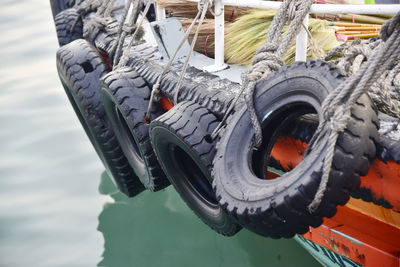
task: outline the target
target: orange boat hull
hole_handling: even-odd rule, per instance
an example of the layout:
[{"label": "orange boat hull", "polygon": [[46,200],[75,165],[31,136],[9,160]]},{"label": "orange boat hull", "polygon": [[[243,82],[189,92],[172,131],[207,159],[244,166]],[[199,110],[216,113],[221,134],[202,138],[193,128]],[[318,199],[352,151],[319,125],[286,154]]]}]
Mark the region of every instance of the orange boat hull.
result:
[{"label": "orange boat hull", "polygon": [[[362,199],[351,198],[346,206],[339,206],[336,215],[331,218],[325,218],[323,225],[317,228],[310,228],[309,232],[298,238],[301,242],[304,238],[363,266],[400,266],[400,165],[394,161],[384,162],[379,159],[375,159],[367,176],[362,177],[360,190],[354,194]],[[276,159],[283,168],[289,170],[298,164],[302,159],[307,144],[298,140],[287,137],[280,137],[272,150],[272,157]],[[339,258],[334,258],[324,253],[339,265],[348,266]],[[321,250],[317,246],[313,246],[317,250]]]}]

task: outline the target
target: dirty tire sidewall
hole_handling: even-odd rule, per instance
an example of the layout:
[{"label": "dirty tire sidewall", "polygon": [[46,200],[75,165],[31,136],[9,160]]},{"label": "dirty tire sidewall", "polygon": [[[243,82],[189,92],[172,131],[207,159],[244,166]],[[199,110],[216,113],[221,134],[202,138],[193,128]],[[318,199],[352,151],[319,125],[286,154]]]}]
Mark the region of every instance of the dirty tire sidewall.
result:
[{"label": "dirty tire sidewall", "polygon": [[129,196],[134,196],[143,191],[144,188],[130,167],[127,160],[124,155],[112,129],[111,125],[106,116],[103,105],[101,101],[99,79],[109,71],[108,67],[103,60],[95,48],[86,41],[81,39],[73,42],[59,49],[57,53],[57,67],[59,75],[67,95],[84,129],[106,169],[108,174],[112,177],[121,191]]},{"label": "dirty tire sidewall", "polygon": [[193,102],[185,101],[180,103],[168,112],[151,123],[151,138],[153,146],[162,167],[168,178],[182,198],[198,217],[211,228],[217,232],[227,236],[231,236],[237,233],[241,228],[231,216],[219,206],[218,202],[212,189],[212,184],[211,170],[212,160],[215,154],[215,143],[206,141],[208,137],[219,123],[216,117],[206,109]]},{"label": "dirty tire sidewall", "polygon": [[[64,10],[56,15],[55,19],[55,23],[59,45],[62,46],[67,44],[75,40],[83,38],[83,25],[82,20],[77,12],[75,8],[71,8]],[[73,30],[72,27],[77,19],[76,25]]]},{"label": "dirty tire sidewall", "polygon": [[[117,138],[132,168],[141,181],[144,187],[152,191],[158,191],[164,188],[170,184],[159,164],[150,142],[149,131],[149,124],[145,122],[145,116],[149,103],[151,93],[151,89],[144,80],[137,72],[130,68],[121,68],[110,73],[104,77],[101,82],[101,93],[106,112],[115,132]],[[157,102],[152,105],[151,119],[154,119],[164,113],[161,107]]]}]

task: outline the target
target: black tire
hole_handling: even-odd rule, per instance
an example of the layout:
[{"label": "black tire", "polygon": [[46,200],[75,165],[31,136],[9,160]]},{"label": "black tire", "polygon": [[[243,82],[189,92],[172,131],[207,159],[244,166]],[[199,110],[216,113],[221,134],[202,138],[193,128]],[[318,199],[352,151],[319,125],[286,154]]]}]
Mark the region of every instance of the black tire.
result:
[{"label": "black tire", "polygon": [[182,198],[198,217],[211,228],[217,232],[227,236],[231,236],[237,233],[241,228],[230,215],[223,210],[219,205],[211,186],[211,171],[212,163],[215,153],[215,142],[208,142],[211,133],[219,123],[218,119],[206,109],[193,102],[185,101],[175,106],[175,107],[151,123],[150,128],[150,132],[152,144],[161,165],[168,178]]},{"label": "black tire", "polygon": [[57,53],[57,67],[60,78],[66,93],[84,129],[106,169],[108,173],[115,181],[119,189],[128,196],[133,196],[144,190],[143,186],[130,167],[115,136],[110,123],[105,115],[104,107],[101,101],[99,79],[109,71],[108,67],[99,54],[96,49],[85,40],[77,40],[69,44],[60,48]]},{"label": "black tire", "polygon": [[[169,185],[169,181],[165,176],[158,162],[151,145],[149,134],[149,124],[145,123],[145,116],[149,103],[151,90],[147,84],[137,72],[130,68],[122,68],[114,71],[105,76],[102,80],[101,85],[101,90],[104,106],[123,151],[132,168],[141,181],[144,187],[152,191],[157,191],[162,189]],[[152,120],[165,113],[158,103],[154,103],[152,107]]]},{"label": "black tire", "polygon": [[376,112],[371,101],[367,95],[361,96],[352,110],[351,118],[345,131],[339,136],[335,150],[334,160],[326,192],[318,209],[315,213],[310,214],[307,208],[313,199],[319,184],[322,173],[322,166],[329,133],[325,134],[318,144],[303,160],[296,168],[277,179],[265,180],[262,171],[265,166],[267,157],[277,130],[285,121],[289,124],[298,117],[313,110],[320,116],[321,105],[326,96],[344,80],[337,70],[322,61],[313,61],[305,63],[295,63],[290,67],[284,67],[278,72],[270,75],[256,86],[255,103],[259,118],[263,118],[263,144],[257,152],[252,151],[254,130],[251,125],[246,107],[240,109],[229,119],[227,126],[217,147],[218,152],[215,158],[213,171],[214,181],[213,186],[221,205],[229,211],[243,226],[261,235],[276,238],[290,238],[296,233],[302,234],[308,231],[309,226],[316,227],[322,224],[322,217],[332,217],[336,212],[336,206],[345,204],[349,198],[349,192],[358,188],[360,184],[360,176],[367,175],[370,160],[375,156],[375,140],[377,140],[377,129],[379,124]]},{"label": "black tire", "polygon": [[[75,40],[83,38],[83,25],[82,20],[77,12],[75,8],[70,8],[63,11],[56,15],[55,20],[56,30],[59,43],[60,47],[61,46],[65,45]],[[74,28],[73,27],[76,20],[77,22]]]},{"label": "black tire", "polygon": [[70,0],[50,0],[51,9],[52,9],[53,18],[55,18],[57,14],[58,14],[69,7],[70,7]]}]

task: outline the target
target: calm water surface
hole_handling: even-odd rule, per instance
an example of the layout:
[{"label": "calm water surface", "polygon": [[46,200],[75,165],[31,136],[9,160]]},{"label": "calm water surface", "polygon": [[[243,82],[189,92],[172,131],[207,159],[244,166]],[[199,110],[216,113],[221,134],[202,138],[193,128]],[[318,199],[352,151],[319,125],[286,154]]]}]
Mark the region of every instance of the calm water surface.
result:
[{"label": "calm water surface", "polygon": [[171,187],[159,193],[144,193],[133,199],[128,199],[116,191],[78,122],[67,100],[57,76],[55,65],[57,42],[49,4],[47,0],[0,0],[0,225],[0,266],[110,266],[114,267],[139,266],[317,266],[316,262],[293,240],[273,240],[262,238],[244,230],[233,238],[226,238],[213,233],[194,216]]}]

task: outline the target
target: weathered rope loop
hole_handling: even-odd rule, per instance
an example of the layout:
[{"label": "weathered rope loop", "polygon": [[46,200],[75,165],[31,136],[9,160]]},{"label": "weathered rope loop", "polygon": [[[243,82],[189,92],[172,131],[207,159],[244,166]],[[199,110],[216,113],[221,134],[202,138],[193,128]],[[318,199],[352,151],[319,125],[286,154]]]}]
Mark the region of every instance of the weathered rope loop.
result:
[{"label": "weathered rope loop", "polygon": [[[325,58],[325,60],[329,60],[334,63],[344,76],[350,76],[361,68],[362,65],[367,63],[372,57],[385,43],[379,38],[372,38],[362,42],[359,38],[350,43],[346,43],[337,48],[330,51]],[[378,109],[378,110],[396,118],[400,118],[400,57],[398,60],[393,62],[385,72],[379,77],[375,81],[368,92],[370,97]]]},{"label": "weathered rope loop", "polygon": [[203,1],[198,2],[203,4],[200,6],[201,5],[197,6],[203,8],[197,11],[202,13],[201,14],[197,28],[195,34],[191,43],[191,46],[185,60],[179,79],[178,83],[175,89],[174,96],[174,105],[178,104],[178,98],[180,90],[181,89],[183,80],[193,51],[197,40],[200,29],[202,25],[208,9],[210,4],[212,4],[212,0],[203,0]]},{"label": "weathered rope loop", "polygon": [[105,29],[109,23],[110,20],[108,18],[104,18],[99,16],[95,14],[89,17],[91,18],[85,22],[83,28],[83,36],[93,41],[95,39],[99,32],[105,30]]},{"label": "weathered rope loop", "polygon": [[208,7],[207,8],[211,7],[213,3],[213,0],[200,0],[197,4],[198,11],[201,12],[203,9],[204,11],[204,6],[207,4]]},{"label": "weathered rope loop", "polygon": [[394,31],[399,30],[400,20],[400,13],[397,13],[397,14],[386,22],[382,27],[380,31],[380,36],[382,40],[386,42],[394,32]]},{"label": "weathered rope loop", "polygon": [[214,0],[208,0],[209,3],[208,8],[209,12],[215,17],[219,16],[223,14],[223,9],[221,9],[217,12],[215,12],[212,8]]},{"label": "weathered rope loop", "polygon": [[133,31],[135,31],[137,27],[135,26],[131,26],[125,25],[122,27],[122,31],[126,33],[127,35],[133,33],[135,32]]},{"label": "weathered rope loop", "polygon": [[324,120],[320,124],[309,145],[308,151],[312,150],[320,136],[326,133],[327,127],[331,130],[329,136],[328,147],[323,166],[323,174],[315,198],[310,204],[308,208],[311,213],[315,212],[321,203],[326,190],[332,165],[335,147],[338,136],[346,127],[351,115],[351,109],[360,96],[368,91],[374,83],[397,59],[400,53],[400,12],[382,27],[385,31],[380,35],[385,35],[386,42],[375,54],[368,63],[362,65],[360,69],[340,85],[332,92],[328,96],[323,103],[322,109]]},{"label": "weathered rope loop", "polygon": [[[124,31],[124,26],[129,26],[134,27],[134,26],[137,21],[141,7],[143,3],[141,0],[136,0],[136,2],[133,1],[135,0],[129,0],[126,4],[125,11],[122,16],[120,24],[117,31],[117,40],[113,45],[110,50],[110,54],[114,54],[113,66],[116,66],[118,64],[120,57],[122,53],[124,42],[125,44],[125,39],[128,33],[127,31]],[[132,11],[128,22],[126,22],[129,11],[132,6]]]},{"label": "weathered rope loop", "polygon": [[80,2],[78,3],[74,6],[78,15],[74,22],[73,23],[70,30],[70,33],[72,33],[75,29],[79,20],[83,20],[84,16],[88,13],[92,11],[100,9],[103,6],[107,5],[107,1],[95,0],[90,0],[88,1]]},{"label": "weathered rope loop", "polygon": [[346,50],[350,47],[355,45],[359,45],[361,43],[361,39],[357,38],[352,42],[346,42],[342,44],[337,47],[333,48],[333,49],[326,53],[324,60],[327,61],[328,61],[340,56],[340,52],[341,53]]},{"label": "weathered rope loop", "polygon": [[157,101],[157,98],[159,98],[159,92],[160,94],[159,88],[163,77],[170,69],[178,53],[188,38],[193,29],[194,26],[199,19],[202,13],[200,8],[198,11],[190,26],[189,27],[186,31],[180,42],[173,55],[169,60],[165,67],[164,67],[162,72],[157,79],[156,83],[153,85],[152,92],[145,118],[146,122],[150,122],[151,118],[151,109],[154,101]]},{"label": "weathered rope loop", "polygon": [[[149,12],[152,2],[151,0],[146,0],[146,5],[141,17],[139,21],[138,21],[135,26],[135,21],[131,19],[131,23],[129,26],[135,27],[135,30],[131,37],[131,39],[128,44],[124,50],[122,55],[117,65],[116,66],[117,68],[125,66],[129,60],[129,54],[134,43],[136,37],[139,32],[148,12]],[[126,33],[125,31],[122,33]]]},{"label": "weathered rope loop", "polygon": [[115,0],[103,1],[94,0],[85,2],[85,6],[82,6],[79,12],[84,12],[80,13],[82,18],[86,13],[92,11],[96,9],[96,13],[90,14],[89,19],[86,19],[83,25],[83,36],[89,40],[94,41],[99,32],[105,30],[112,19],[111,18],[111,13],[114,9]]}]

